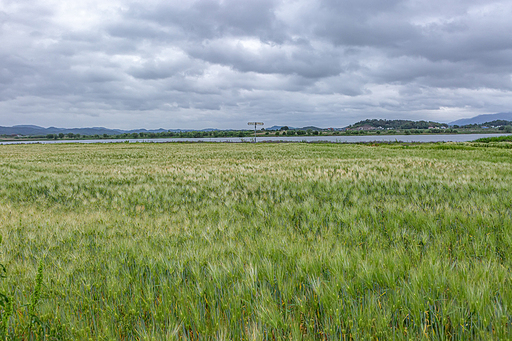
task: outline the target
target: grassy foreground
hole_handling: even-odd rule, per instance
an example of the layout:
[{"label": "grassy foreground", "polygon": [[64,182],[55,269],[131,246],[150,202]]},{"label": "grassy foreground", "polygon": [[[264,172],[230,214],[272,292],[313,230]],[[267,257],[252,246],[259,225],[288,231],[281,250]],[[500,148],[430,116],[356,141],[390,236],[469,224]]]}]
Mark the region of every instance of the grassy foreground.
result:
[{"label": "grassy foreground", "polygon": [[[0,146],[0,262],[6,266],[8,276],[0,282],[0,291],[13,298],[13,313],[5,323],[8,339],[155,340],[187,339],[192,340],[422,340],[512,339],[512,150],[493,146],[478,149],[477,144],[381,145],[293,144],[168,144],[24,145]],[[37,269],[41,263],[43,277],[39,301],[34,299]]]}]

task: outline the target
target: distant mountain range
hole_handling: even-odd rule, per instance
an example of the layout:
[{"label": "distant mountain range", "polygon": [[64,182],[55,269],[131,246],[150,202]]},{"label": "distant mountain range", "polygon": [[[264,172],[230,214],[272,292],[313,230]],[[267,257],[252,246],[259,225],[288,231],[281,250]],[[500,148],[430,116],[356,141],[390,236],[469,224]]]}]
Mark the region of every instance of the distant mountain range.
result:
[{"label": "distant mountain range", "polygon": [[272,131],[281,130],[281,128],[286,127],[291,130],[305,130],[305,131],[310,129],[313,130],[321,130],[324,128],[321,128],[313,126],[308,126],[300,128],[288,126],[280,126],[274,125],[274,126],[267,128],[265,128],[265,130]]},{"label": "distant mountain range", "polygon": [[486,114],[480,115],[470,118],[465,119],[461,119],[448,123],[449,125],[454,126],[452,125],[457,125],[461,126],[471,124],[481,124],[494,121],[497,120],[501,120],[512,121],[512,112],[508,112],[508,113],[503,112],[503,113],[490,114]]},{"label": "distant mountain range", "polygon": [[[127,133],[138,133],[142,132],[147,133],[152,132],[157,133],[170,131],[174,132],[187,131],[191,131],[193,130],[173,129],[162,129],[164,128],[150,130],[144,129],[125,130],[117,129],[110,129],[102,127],[78,128],[62,128],[52,127],[46,128],[33,125],[15,125],[17,126],[7,127],[0,126],[0,135],[20,135],[27,136],[42,135],[63,133],[65,134],[70,133],[84,135],[101,135],[105,134],[110,135],[117,135]],[[201,131],[214,131],[218,129],[204,129]]]},{"label": "distant mountain range", "polygon": [[[265,130],[274,131],[280,130],[282,128],[286,126],[280,126],[274,125],[274,126],[267,128],[265,128]],[[288,129],[295,129],[292,127],[288,126]]]},{"label": "distant mountain range", "polygon": [[[18,135],[29,136],[53,134],[57,134],[62,133],[66,134],[70,133],[84,135],[101,135],[105,134],[110,135],[117,135],[127,133],[142,133],[140,132],[148,133],[152,132],[157,133],[170,131],[175,132],[202,131],[216,131],[220,129],[209,128],[200,130],[186,129],[162,129],[164,128],[150,130],[144,129],[123,130],[119,129],[110,129],[102,127],[76,128],[64,128],[52,127],[46,128],[34,125],[15,125],[17,126],[7,127],[0,126],[0,135]],[[287,127],[289,129],[299,129],[306,130],[310,129],[315,130],[321,130],[321,128],[310,126],[302,128]],[[265,130],[280,130],[283,126],[273,126]],[[233,130],[232,128],[227,130]]]}]

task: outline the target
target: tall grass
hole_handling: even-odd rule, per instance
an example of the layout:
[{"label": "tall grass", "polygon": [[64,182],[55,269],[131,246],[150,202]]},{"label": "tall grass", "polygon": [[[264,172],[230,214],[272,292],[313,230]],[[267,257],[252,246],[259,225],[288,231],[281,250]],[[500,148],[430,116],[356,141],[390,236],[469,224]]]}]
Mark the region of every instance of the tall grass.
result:
[{"label": "tall grass", "polygon": [[476,140],[474,141],[476,142],[484,143],[497,142],[512,142],[512,135],[503,135],[505,136],[481,138]]},{"label": "tall grass", "polygon": [[[420,339],[431,340],[506,339],[512,336],[510,257],[512,249],[512,150],[500,148],[476,148],[475,144],[403,145],[257,144],[118,144],[114,145],[60,145],[0,146],[0,229],[3,239],[0,261],[9,270],[0,290],[9,294],[14,303],[8,331],[9,338],[86,339],[110,340],[155,339],[315,340]],[[41,334],[26,328],[35,314]],[[39,294],[35,293],[38,281],[42,282]],[[29,305],[38,294],[37,304]]]}]

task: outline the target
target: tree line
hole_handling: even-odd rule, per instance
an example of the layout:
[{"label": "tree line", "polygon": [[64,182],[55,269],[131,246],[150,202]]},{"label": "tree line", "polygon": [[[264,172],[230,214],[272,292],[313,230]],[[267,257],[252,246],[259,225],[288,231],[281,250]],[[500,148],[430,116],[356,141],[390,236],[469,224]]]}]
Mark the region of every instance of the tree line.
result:
[{"label": "tree line", "polygon": [[107,134],[83,135],[75,133],[70,133],[48,134],[44,136],[34,136],[35,138],[60,139],[127,139],[150,138],[167,138],[171,137],[188,138],[222,137],[247,137],[252,136],[253,132],[246,130],[237,130],[220,131],[188,131],[176,132],[172,131],[156,132],[136,132],[111,135]]}]

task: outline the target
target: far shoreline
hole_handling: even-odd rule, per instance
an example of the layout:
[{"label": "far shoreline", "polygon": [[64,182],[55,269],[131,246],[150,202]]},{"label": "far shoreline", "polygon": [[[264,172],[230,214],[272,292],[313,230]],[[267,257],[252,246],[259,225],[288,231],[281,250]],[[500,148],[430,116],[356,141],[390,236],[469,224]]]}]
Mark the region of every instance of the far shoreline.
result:
[{"label": "far shoreline", "polygon": [[[427,136],[460,135],[509,135],[512,133],[501,131],[471,131],[445,132],[443,131],[439,132],[409,133],[405,131],[398,131],[394,133],[387,132],[383,134],[363,131],[360,131],[356,134],[352,133],[340,132],[338,134],[329,132],[324,132],[318,135],[282,135],[266,134],[258,132],[256,136],[258,139],[265,138],[272,138],[307,137],[305,138],[314,137],[353,137],[357,136],[366,137],[373,136],[377,137],[386,136]],[[167,139],[181,139],[185,138],[206,140],[214,138],[232,138],[253,139],[255,135],[233,136],[218,136],[188,137],[175,136],[167,137],[150,137],[146,136],[138,137],[117,137],[121,135],[96,136],[89,135],[78,137],[48,138],[39,136],[35,137],[0,137],[0,142],[45,142],[58,141],[67,142],[98,140],[155,140],[164,138]]]},{"label": "far shoreline", "polygon": [[[511,133],[491,133],[483,134],[474,133],[472,134],[397,134],[337,135],[303,136],[280,136],[258,135],[256,141],[258,143],[327,143],[350,144],[364,144],[419,143],[453,143],[472,142],[479,139],[489,139],[510,140],[505,137],[512,135]],[[254,136],[250,137],[209,137],[187,138],[176,137],[162,138],[143,138],[129,139],[131,138],[119,139],[113,138],[89,139],[84,138],[78,139],[20,139],[0,140],[0,144],[4,145],[21,144],[25,145],[30,144],[82,144],[105,143],[254,143]]]}]

